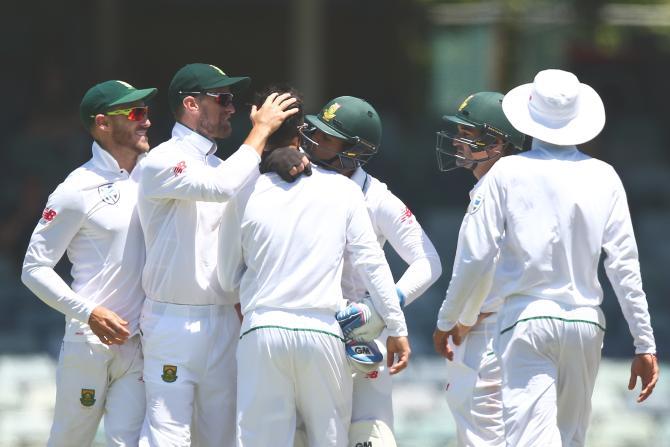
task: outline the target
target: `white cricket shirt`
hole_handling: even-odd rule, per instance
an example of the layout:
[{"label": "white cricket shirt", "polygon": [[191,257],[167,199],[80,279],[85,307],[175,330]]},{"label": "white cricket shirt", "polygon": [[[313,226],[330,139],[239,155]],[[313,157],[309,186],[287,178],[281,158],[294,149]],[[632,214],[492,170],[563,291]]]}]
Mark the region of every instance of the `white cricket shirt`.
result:
[{"label": "white cricket shirt", "polygon": [[145,237],[147,258],[143,273],[142,283],[147,296],[153,300],[175,304],[196,305],[231,304],[237,300],[235,296],[223,292],[216,276],[217,253],[219,242],[219,225],[225,202],[231,197],[249,180],[259,175],[258,165],[261,159],[252,147],[243,145],[224,162],[213,154],[217,144],[177,122],[172,130],[172,138],[153,149],[140,164],[138,210]]},{"label": "white cricket shirt", "polygon": [[[128,328],[132,335],[137,334],[139,317],[144,298],[141,282],[141,271],[144,264],[144,244],[136,208],[137,196],[136,170],[131,175],[120,167],[111,155],[94,142],[92,146],[92,159],[71,173],[51,194],[41,218],[32,235],[23,264],[22,281],[41,300],[66,315],[65,340],[100,342],[87,325],[92,310],[99,305],[108,308],[130,323]],[[73,281],[70,288],[53,269],[66,251],[71,264]]]},{"label": "white cricket shirt", "polygon": [[[559,147],[535,140],[530,152],[503,158],[487,173],[472,200],[461,227],[452,280],[438,317],[438,328],[449,330],[458,319],[465,325],[474,325],[482,302],[490,291],[506,299],[515,296],[535,297],[577,307],[600,306],[603,294],[596,275],[601,251],[606,253],[604,265],[632,334],[637,353],[655,352],[655,344],[645,295],[643,291],[636,245],[624,188],[617,174],[610,165],[579,152],[576,147]],[[496,268],[495,259],[500,247],[500,257]]]},{"label": "white cricket shirt", "polygon": [[[334,313],[344,306],[341,284],[343,257],[346,250],[357,270],[361,272],[376,308],[386,323],[390,334],[394,336],[407,335],[407,330],[390,270],[372,228],[361,189],[346,176],[314,166],[311,177],[301,176],[293,183],[286,183],[276,174],[263,175],[245,188],[228,203],[221,225],[221,247],[218,266],[219,278],[224,289],[232,291],[238,289],[244,321],[243,332],[257,324],[281,323],[286,313],[272,311],[322,310],[334,324]],[[276,321],[270,321],[254,316],[261,313],[275,315]]]},{"label": "white cricket shirt", "polygon": [[[354,173],[351,178],[363,192],[369,216],[380,247],[388,241],[401,258],[408,264],[408,268],[397,283],[397,287],[405,297],[405,306],[423,294],[439,277],[442,271],[440,259],[432,243],[409,208],[382,183],[359,167]],[[365,282],[355,270],[349,255],[345,252],[342,280],[343,295],[347,299],[356,301],[362,299],[367,290]]]}]

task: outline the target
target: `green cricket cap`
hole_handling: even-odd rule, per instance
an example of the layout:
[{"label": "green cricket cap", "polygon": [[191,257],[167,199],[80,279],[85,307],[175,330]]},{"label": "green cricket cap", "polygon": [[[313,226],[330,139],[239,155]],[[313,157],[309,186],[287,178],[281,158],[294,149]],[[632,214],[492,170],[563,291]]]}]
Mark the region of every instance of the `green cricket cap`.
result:
[{"label": "green cricket cap", "polygon": [[181,99],[185,96],[183,92],[203,92],[223,87],[231,87],[231,89],[238,91],[245,89],[251,83],[251,78],[247,77],[231,77],[227,75],[219,68],[213,65],[201,63],[192,63],[180,68],[174,76],[168,88],[168,97],[170,105],[172,111],[175,112],[181,102]]},{"label": "green cricket cap", "polygon": [[80,118],[85,127],[89,128],[94,119],[95,115],[106,112],[119,105],[132,103],[137,101],[151,99],[157,92],[157,88],[137,89],[126,82],[118,80],[110,80],[95,85],[88,90],[83,97],[80,106]]}]

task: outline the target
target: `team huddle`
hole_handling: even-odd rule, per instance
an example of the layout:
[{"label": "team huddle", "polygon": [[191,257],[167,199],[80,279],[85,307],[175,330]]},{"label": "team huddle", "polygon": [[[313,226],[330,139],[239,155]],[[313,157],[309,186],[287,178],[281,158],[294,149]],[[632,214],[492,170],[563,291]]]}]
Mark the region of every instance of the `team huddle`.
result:
[{"label": "team huddle", "polygon": [[[252,128],[241,147],[225,160],[216,157],[216,140],[230,137],[236,97],[250,86],[249,77],[230,77],[213,65],[194,63],[180,68],[168,87],[168,99],[175,122],[170,139],[148,151],[149,101],[158,92],[156,88],[138,89],[120,80],[105,81],[90,88],[81,100],[80,118],[93,139],[91,160],[72,172],[52,193],[29,243],[21,279],[39,298],[66,316],[66,329],[58,363],[56,405],[48,446],[91,446],[102,417],[108,446],[295,447],[396,446],[393,428],[392,376],[407,367],[411,353],[404,313],[440,276],[443,268],[435,248],[410,209],[363,166],[380,150],[383,124],[372,104],[350,95],[333,98],[316,115],[305,114],[300,93],[287,86],[272,86],[255,94],[250,113]],[[444,116],[444,129],[436,133],[439,170],[470,169],[477,180],[461,227],[452,276],[433,337],[437,352],[446,357],[447,401],[457,423],[458,446],[583,446],[605,327],[597,269],[601,251],[606,252],[605,266],[636,345],[629,390],[641,379],[640,402],[650,396],[658,377],[655,343],[641,281],[635,241],[623,187],[613,168],[580,152],[575,146],[597,137],[605,123],[604,105],[595,91],[566,71],[544,70],[534,80],[507,93],[479,92],[467,97],[454,115]],[[382,249],[387,241],[408,266],[395,282]],[[53,269],[65,252],[72,264],[73,283],[69,286]]]}]

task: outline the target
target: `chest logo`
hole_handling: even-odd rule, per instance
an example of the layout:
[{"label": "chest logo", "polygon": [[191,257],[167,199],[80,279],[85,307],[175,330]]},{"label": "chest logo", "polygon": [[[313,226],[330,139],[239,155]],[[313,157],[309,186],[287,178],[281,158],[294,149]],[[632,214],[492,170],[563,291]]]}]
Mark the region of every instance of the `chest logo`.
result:
[{"label": "chest logo", "polygon": [[120,197],[120,193],[115,184],[113,183],[109,183],[99,186],[98,189],[99,195],[102,201],[108,204],[113,205],[119,201]]},{"label": "chest logo", "polygon": [[484,195],[481,193],[477,193],[471,202],[468,211],[471,215],[472,214],[476,213],[481,207],[484,201]]}]

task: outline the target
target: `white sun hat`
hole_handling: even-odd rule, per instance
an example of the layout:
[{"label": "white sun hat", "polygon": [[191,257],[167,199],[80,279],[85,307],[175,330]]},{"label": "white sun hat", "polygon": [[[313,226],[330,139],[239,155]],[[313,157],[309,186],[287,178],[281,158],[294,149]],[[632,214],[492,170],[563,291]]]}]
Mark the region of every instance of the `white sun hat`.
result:
[{"label": "white sun hat", "polygon": [[550,69],[541,71],[534,77],[534,82],[516,87],[505,95],[502,104],[504,113],[512,125],[520,132],[551,144],[568,146],[581,144],[589,141],[597,136],[605,125],[605,112],[603,103],[597,92],[589,86],[580,82],[574,74],[563,70]]}]

